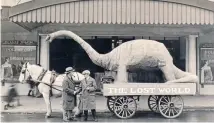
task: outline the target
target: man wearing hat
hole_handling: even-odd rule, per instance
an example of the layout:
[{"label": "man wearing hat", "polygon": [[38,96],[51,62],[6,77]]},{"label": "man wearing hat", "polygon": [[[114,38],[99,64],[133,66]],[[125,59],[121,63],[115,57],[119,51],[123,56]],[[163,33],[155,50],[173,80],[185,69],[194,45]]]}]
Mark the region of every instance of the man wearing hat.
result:
[{"label": "man wearing hat", "polygon": [[75,96],[76,94],[74,81],[72,79],[72,72],[74,72],[74,69],[71,67],[67,67],[65,73],[66,75],[63,81],[62,86],[63,90],[62,94],[63,104],[62,103],[63,107],[63,120],[65,121],[74,120],[76,119],[71,118],[72,110],[74,109],[75,105]]},{"label": "man wearing hat", "polygon": [[95,80],[91,77],[90,76],[90,71],[88,70],[83,71],[82,73],[85,77],[85,79],[81,81],[80,86],[80,91],[79,89],[78,93],[81,92],[79,108],[81,112],[82,110],[84,113],[84,121],[87,121],[88,117],[88,110],[91,110],[94,122],[95,121],[97,121],[96,114],[96,106],[95,91],[97,88],[97,86]]}]

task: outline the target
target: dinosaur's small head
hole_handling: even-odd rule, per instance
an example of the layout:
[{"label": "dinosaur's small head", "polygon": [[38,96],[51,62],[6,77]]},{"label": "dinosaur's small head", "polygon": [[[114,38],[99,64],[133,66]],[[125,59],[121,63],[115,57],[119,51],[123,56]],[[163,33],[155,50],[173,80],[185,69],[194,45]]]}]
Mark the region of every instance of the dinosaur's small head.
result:
[{"label": "dinosaur's small head", "polygon": [[54,37],[50,34],[48,34],[45,39],[45,41],[47,41],[52,42],[53,38]]}]

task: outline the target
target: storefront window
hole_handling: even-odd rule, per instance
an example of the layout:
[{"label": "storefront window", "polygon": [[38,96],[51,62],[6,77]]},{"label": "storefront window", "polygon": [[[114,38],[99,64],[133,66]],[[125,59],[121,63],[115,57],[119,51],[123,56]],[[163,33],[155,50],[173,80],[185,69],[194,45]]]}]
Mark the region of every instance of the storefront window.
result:
[{"label": "storefront window", "polygon": [[1,52],[1,76],[3,83],[6,82],[18,82],[19,75],[21,71],[23,63],[28,62],[32,63],[30,64],[34,64],[36,63],[36,59],[37,49],[36,42],[32,41],[17,41],[13,40],[15,41],[2,41]]},{"label": "storefront window", "polygon": [[214,43],[203,43],[202,45],[201,43],[200,50],[200,74],[201,84],[214,84],[214,80],[213,76],[214,72]]}]

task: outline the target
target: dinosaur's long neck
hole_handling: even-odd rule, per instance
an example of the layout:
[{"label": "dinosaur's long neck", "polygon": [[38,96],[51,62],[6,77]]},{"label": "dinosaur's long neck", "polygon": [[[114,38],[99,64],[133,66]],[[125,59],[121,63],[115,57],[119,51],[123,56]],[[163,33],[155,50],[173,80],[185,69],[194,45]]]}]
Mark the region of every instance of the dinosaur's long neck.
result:
[{"label": "dinosaur's long neck", "polygon": [[73,39],[82,46],[82,47],[86,52],[94,64],[98,65],[102,67],[105,67],[105,65],[103,65],[103,61],[104,55],[102,54],[100,54],[93,49],[89,44],[84,41],[84,40],[74,33],[70,31],[60,30],[62,31],[53,32],[55,33],[50,34],[53,39],[59,36],[67,36],[72,38]]}]

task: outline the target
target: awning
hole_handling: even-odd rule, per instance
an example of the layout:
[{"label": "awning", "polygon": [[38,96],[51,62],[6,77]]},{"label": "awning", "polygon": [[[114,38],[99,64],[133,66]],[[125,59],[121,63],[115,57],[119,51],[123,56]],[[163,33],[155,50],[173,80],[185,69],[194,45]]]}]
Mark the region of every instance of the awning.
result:
[{"label": "awning", "polygon": [[202,8],[174,2],[143,0],[62,0],[64,3],[51,4],[44,6],[35,7],[35,5],[30,9],[20,12],[14,12],[14,9],[10,16],[10,21],[17,23],[97,23],[102,24],[100,23],[107,24],[188,24],[195,25],[193,24],[210,25],[214,25],[214,11]]}]

